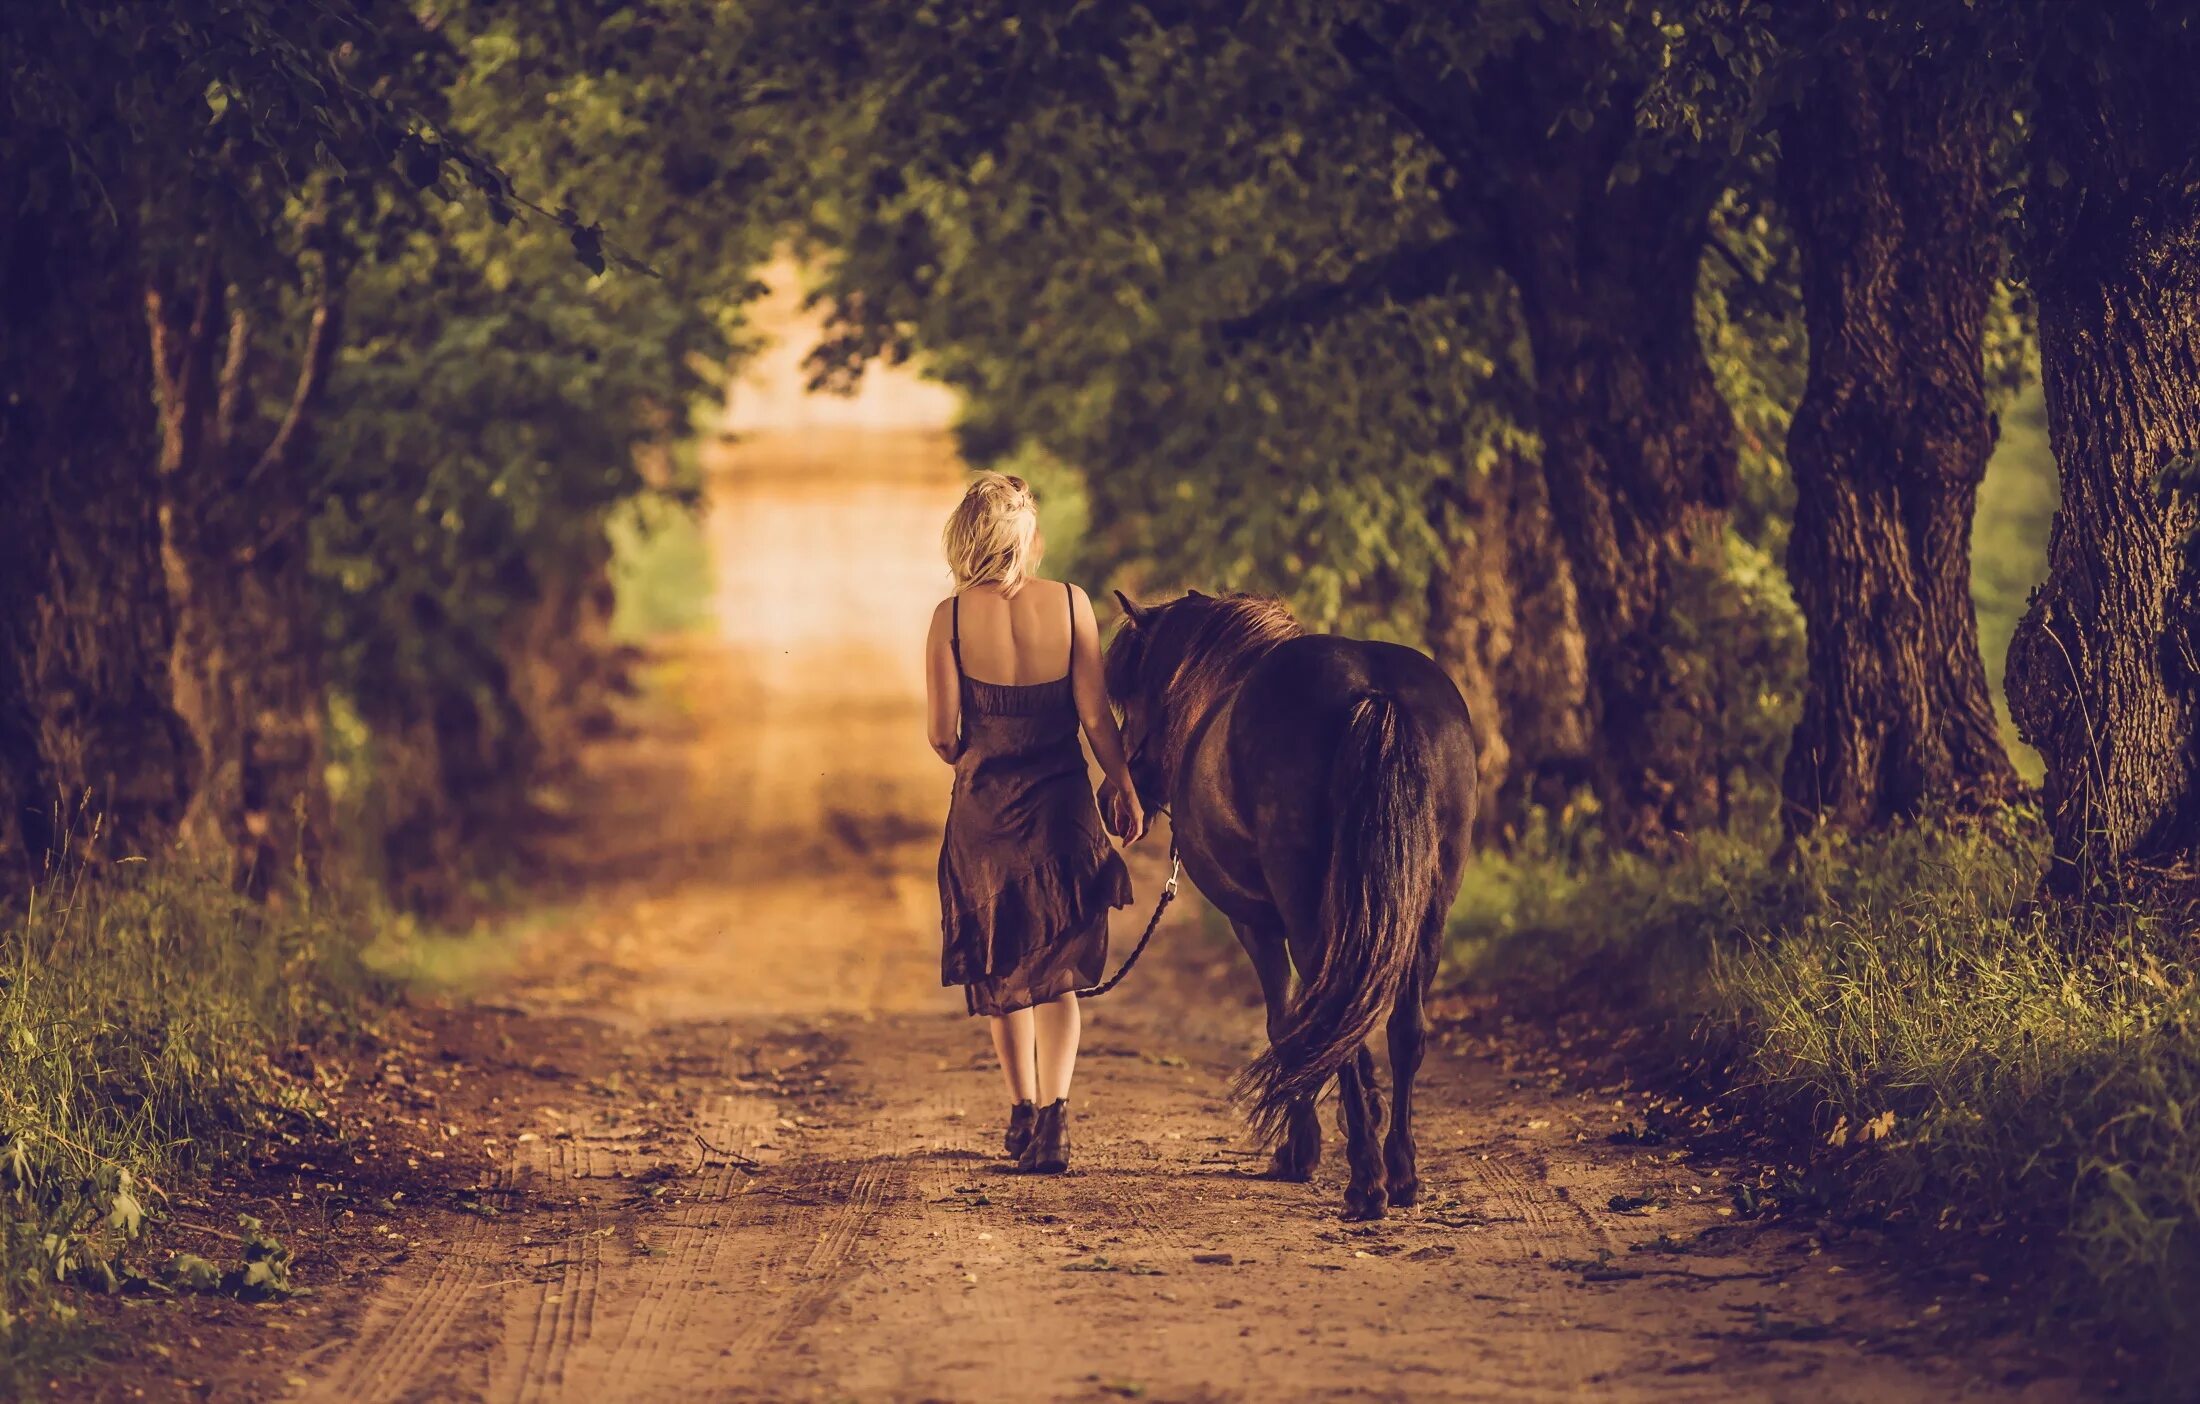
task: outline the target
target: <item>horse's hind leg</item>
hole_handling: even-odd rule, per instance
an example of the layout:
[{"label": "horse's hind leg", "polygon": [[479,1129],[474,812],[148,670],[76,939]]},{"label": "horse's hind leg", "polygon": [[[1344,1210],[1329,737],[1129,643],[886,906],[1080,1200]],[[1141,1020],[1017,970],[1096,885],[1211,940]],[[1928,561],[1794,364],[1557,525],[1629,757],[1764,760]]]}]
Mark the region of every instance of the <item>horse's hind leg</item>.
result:
[{"label": "horse's hind leg", "polygon": [[[1268,1032],[1272,1041],[1280,1032],[1289,1009],[1291,966],[1282,926],[1234,922],[1232,926],[1255,966],[1265,1000]],[[1321,1156],[1321,1136],[1312,1098],[1294,1104],[1289,1113],[1285,1137],[1274,1153],[1267,1173],[1270,1178],[1302,1183],[1311,1178]]]},{"label": "horse's hind leg", "polygon": [[1415,1079],[1423,1058],[1425,1041],[1424,998],[1434,970],[1442,926],[1439,920],[1424,938],[1400,991],[1388,1023],[1387,1039],[1392,1071],[1392,1113],[1384,1151],[1389,1203],[1400,1206],[1414,1205],[1418,1196],[1417,1147],[1412,1130]]},{"label": "horse's hind leg", "polygon": [[1377,1147],[1382,1134],[1383,1113],[1372,1053],[1363,1043],[1338,1073],[1340,1123],[1346,1137],[1349,1178],[1346,1194],[1346,1218],[1358,1220],[1383,1218],[1387,1200],[1384,1160]]}]

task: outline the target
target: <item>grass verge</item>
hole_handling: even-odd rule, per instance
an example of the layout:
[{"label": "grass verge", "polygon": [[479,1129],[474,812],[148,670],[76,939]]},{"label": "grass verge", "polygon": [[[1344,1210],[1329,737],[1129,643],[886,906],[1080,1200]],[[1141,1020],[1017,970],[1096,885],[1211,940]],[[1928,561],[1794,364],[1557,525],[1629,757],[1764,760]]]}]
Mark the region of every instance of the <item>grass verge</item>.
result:
[{"label": "grass verge", "polygon": [[1790,865],[1771,862],[1771,837],[1713,836],[1682,862],[1656,865],[1627,857],[1578,865],[1547,840],[1480,863],[1453,917],[1453,964],[1467,982],[1520,995],[1607,1002],[1663,1033],[1669,1050],[1780,1132],[1847,1209],[1965,1239],[2047,1285],[2044,1310],[2100,1324],[2129,1349],[2159,1360],[2200,1318],[2200,988],[2180,934],[2142,913],[2126,912],[2082,944],[2027,903],[2041,856],[2030,820],[2017,814],[1992,825],[1919,827],[1871,841],[1807,844]]},{"label": "grass verge", "polygon": [[[615,639],[627,644],[706,627],[712,618],[712,569],[700,502],[691,488],[678,491],[645,493],[627,499],[614,510],[605,525],[612,548],[610,571],[615,594],[612,630]],[[673,455],[678,483],[699,482],[695,442],[683,441]]]},{"label": "grass verge", "polygon": [[218,1290],[251,1296],[285,1292],[287,1254],[249,1225],[236,1263],[162,1251],[168,1188],[254,1146],[295,1140],[325,1120],[308,1047],[357,1034],[375,982],[358,961],[364,918],[327,900],[272,909],[241,901],[218,879],[136,861],[94,876],[80,869],[55,876],[0,912],[0,1316],[0,1384],[17,1385],[83,1344],[74,1298],[84,1292]]}]

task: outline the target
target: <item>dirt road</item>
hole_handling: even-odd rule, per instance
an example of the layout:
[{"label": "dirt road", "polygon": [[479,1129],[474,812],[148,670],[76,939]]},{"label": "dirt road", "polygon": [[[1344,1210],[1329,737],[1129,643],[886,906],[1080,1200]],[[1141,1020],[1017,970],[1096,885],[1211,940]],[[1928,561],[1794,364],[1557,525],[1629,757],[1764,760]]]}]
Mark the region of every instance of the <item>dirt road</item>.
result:
[{"label": "dirt road", "polygon": [[[1267,1183],[1221,1093],[1259,1030],[1249,972],[1185,903],[1124,990],[1092,1006],[1077,1089],[1075,1170],[1057,1179],[1004,1175],[996,1151],[1005,1105],[981,1030],[938,985],[933,861],[949,778],[921,744],[915,641],[939,584],[933,543],[955,479],[935,440],[842,444],[831,476],[790,472],[763,447],[718,481],[710,526],[719,566],[721,635],[668,651],[638,730],[594,757],[587,820],[562,860],[579,898],[532,937],[515,973],[445,1017],[440,1118],[492,1168],[467,1200],[411,1220],[387,1267],[349,1264],[283,1374],[293,1397],[321,1400],[1060,1399],[1916,1399],[2019,1395],[1976,1360],[1937,1360],[1928,1299],[1903,1290],[1872,1262],[1722,1217],[1731,1168],[1671,1146],[1620,1146],[1605,1138],[1642,1111],[1625,1084],[1579,1089],[1464,1029],[1446,1031],[1424,1074],[1424,1203],[1374,1226],[1342,1223],[1336,1147],[1313,1187]],[[1139,871],[1142,904],[1156,890],[1151,853]],[[1119,950],[1144,911],[1120,918]],[[2051,1379],[2022,1397],[2064,1397]]]}]

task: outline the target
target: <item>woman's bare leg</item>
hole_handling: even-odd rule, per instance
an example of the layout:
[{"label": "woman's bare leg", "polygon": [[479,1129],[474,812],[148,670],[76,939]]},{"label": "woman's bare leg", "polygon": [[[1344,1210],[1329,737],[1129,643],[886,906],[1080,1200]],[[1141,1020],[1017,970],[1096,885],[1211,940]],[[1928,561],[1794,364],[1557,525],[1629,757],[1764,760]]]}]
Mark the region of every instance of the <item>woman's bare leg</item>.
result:
[{"label": "woman's bare leg", "polygon": [[989,1022],[993,1043],[1000,1060],[1012,1103],[1035,1100],[1037,1088],[1033,1010],[1027,1008],[1004,1015],[989,1016]]},{"label": "woman's bare leg", "polygon": [[1037,1100],[1042,1107],[1066,1098],[1069,1092],[1081,1035],[1081,1013],[1077,995],[1068,993],[1034,1008],[1036,1028]]}]

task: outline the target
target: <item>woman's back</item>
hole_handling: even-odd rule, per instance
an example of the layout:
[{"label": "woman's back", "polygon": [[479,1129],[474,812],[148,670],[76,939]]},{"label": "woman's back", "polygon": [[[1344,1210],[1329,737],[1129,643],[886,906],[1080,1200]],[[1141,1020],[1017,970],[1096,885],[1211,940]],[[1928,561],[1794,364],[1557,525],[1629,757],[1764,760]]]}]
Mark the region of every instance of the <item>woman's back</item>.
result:
[{"label": "woman's back", "polygon": [[976,585],[962,592],[955,607],[962,670],[971,680],[998,685],[1025,686],[1062,679],[1069,671],[1073,615],[1069,586],[1059,582],[1032,578],[1010,597],[991,584]]}]

